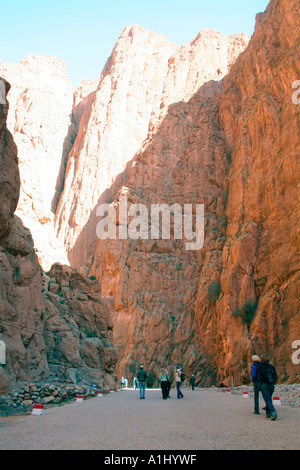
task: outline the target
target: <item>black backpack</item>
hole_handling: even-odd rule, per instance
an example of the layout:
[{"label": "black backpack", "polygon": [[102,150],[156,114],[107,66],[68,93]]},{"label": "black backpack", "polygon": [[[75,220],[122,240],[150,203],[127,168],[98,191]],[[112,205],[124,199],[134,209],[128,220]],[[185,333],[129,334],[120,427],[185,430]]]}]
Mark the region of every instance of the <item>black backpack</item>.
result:
[{"label": "black backpack", "polygon": [[181,376],[181,381],[182,383],[185,379],[185,375],[182,371]]},{"label": "black backpack", "polygon": [[270,364],[260,364],[258,373],[259,377],[261,383],[270,384],[274,384],[276,383],[276,379],[273,368],[272,367]]}]

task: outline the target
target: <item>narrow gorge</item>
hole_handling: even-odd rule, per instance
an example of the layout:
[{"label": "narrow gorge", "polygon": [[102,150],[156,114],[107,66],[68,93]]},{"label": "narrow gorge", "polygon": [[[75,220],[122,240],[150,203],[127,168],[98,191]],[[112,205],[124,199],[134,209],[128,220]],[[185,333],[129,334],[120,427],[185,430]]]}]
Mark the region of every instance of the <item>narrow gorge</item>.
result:
[{"label": "narrow gorge", "polygon": [[[211,29],[202,31],[186,45],[179,47],[162,35],[149,32],[138,25],[126,26],[107,61],[99,79],[86,79],[74,92],[63,60],[31,53],[18,64],[0,63],[0,77],[5,86],[6,104],[0,104],[0,338],[6,349],[6,365],[0,366],[0,394],[8,393],[12,385],[21,382],[57,381],[98,386],[103,389],[114,388],[122,375],[132,381],[141,362],[155,381],[160,367],[182,365],[188,378],[195,373],[197,386],[227,386],[251,383],[250,367],[252,354],[267,354],[276,367],[280,383],[299,383],[299,366],[292,361],[292,344],[300,339],[299,292],[300,283],[299,260],[299,157],[300,145],[299,104],[294,102],[292,84],[300,79],[299,58],[299,6],[297,0],[271,0],[265,12],[256,15],[255,32],[251,38],[241,33],[227,37]],[[152,239],[149,232],[143,237],[99,240],[97,233],[99,204],[108,204],[115,210],[118,229],[122,225],[119,212],[121,197],[126,197],[130,208],[139,203],[149,210],[152,205],[192,205],[194,223],[196,204],[204,205],[204,245],[199,250],[187,250],[187,234],[181,239],[175,237],[173,216],[170,237]]]}]

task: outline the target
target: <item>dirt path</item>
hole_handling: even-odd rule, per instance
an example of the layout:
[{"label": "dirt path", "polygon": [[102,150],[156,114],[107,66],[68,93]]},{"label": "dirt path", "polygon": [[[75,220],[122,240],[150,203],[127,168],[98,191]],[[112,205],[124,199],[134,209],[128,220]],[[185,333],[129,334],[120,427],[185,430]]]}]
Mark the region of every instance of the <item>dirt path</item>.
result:
[{"label": "dirt path", "polygon": [[29,416],[5,418],[0,419],[0,450],[7,450],[115,450],[172,450],[271,449],[300,449],[300,409],[283,406],[278,406],[278,421],[266,419],[264,412],[260,415],[253,415],[253,400],[214,391],[198,391],[184,390],[184,399],[178,401],[175,397],[175,391],[170,392],[173,398],[163,401],[160,391],[146,391],[146,400],[139,400],[138,392],[128,390],[88,400],[80,404],[74,403],[60,407],[46,409],[44,416]]}]

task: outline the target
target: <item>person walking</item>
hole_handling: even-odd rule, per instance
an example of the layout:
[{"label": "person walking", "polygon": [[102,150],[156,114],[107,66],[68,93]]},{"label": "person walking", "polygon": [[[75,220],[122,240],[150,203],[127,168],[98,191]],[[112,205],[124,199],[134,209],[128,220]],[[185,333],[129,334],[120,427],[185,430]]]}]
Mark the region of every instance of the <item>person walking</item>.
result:
[{"label": "person walking", "polygon": [[134,377],[133,385],[135,390],[139,389],[138,388],[138,381],[137,377]]},{"label": "person walking", "polygon": [[194,391],[195,385],[195,376],[193,373],[190,379],[190,385],[192,389],[192,391]]},{"label": "person walking", "polygon": [[182,393],[180,388],[181,384],[181,369],[179,368],[177,368],[175,375],[175,379],[177,390],[177,399],[185,398],[184,397],[184,395]]},{"label": "person walking", "polygon": [[253,385],[254,389],[254,414],[260,414],[259,409],[259,392],[261,391],[261,387],[256,377],[256,373],[260,363],[260,357],[256,355],[253,355],[252,358],[251,372]]},{"label": "person walking", "polygon": [[169,377],[169,373],[168,366],[165,368],[165,372],[167,377],[168,395],[167,398],[171,398],[170,395],[171,386]]},{"label": "person walking", "polygon": [[146,384],[146,380],[148,376],[147,372],[144,369],[142,364],[140,367],[140,369],[137,374],[137,378],[139,382],[140,392],[140,399],[145,399],[145,392]]},{"label": "person walking", "polygon": [[164,400],[168,398],[169,394],[169,385],[168,376],[165,368],[162,368],[160,373],[159,375],[160,385],[161,383],[162,396]]},{"label": "person walking", "polygon": [[272,396],[274,392],[275,386],[277,379],[277,375],[275,367],[269,363],[268,359],[264,356],[263,356],[260,363],[256,373],[255,378],[260,384],[262,395],[266,405],[266,417],[276,421],[277,417],[277,413],[272,401]]}]

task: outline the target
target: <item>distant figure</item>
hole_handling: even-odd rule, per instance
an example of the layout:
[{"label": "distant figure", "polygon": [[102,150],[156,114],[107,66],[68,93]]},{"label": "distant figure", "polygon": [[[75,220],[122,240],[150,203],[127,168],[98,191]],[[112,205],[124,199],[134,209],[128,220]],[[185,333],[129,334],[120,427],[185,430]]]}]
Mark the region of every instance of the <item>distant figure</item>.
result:
[{"label": "distant figure", "polygon": [[160,373],[159,375],[160,385],[161,383],[162,396],[164,400],[168,398],[169,394],[169,382],[167,373],[165,368],[162,368]]},{"label": "distant figure", "polygon": [[167,366],[165,369],[165,372],[167,376],[168,392],[168,397],[166,398],[171,398],[170,395],[171,386],[169,376],[169,371]]},{"label": "distant figure", "polygon": [[190,385],[193,391],[194,391],[195,385],[195,377],[193,373],[190,379]]},{"label": "distant figure", "polygon": [[[0,364],[5,365],[6,363],[6,346],[4,342],[5,341],[0,341]],[[1,80],[0,82],[1,84]]]},{"label": "distant figure", "polygon": [[126,377],[124,380],[125,388],[128,388],[128,380]]},{"label": "distant figure", "polygon": [[141,365],[137,375],[137,378],[139,382],[140,390],[140,399],[145,399],[145,396],[146,380],[148,376],[148,375],[145,370],[144,371],[143,365]]},{"label": "distant figure", "polygon": [[139,385],[139,383],[137,377],[134,377],[133,385],[135,390],[137,390]]},{"label": "distant figure", "polygon": [[252,380],[254,388],[254,414],[260,414],[259,409],[259,393],[261,389],[260,384],[257,378],[256,377],[256,373],[260,363],[260,357],[256,355],[252,356],[252,362],[251,369]]},{"label": "distant figure", "polygon": [[277,374],[274,366],[270,364],[267,358],[263,356],[260,363],[255,376],[254,379],[258,381],[260,384],[262,395],[266,405],[266,417],[276,421],[277,417],[277,413],[274,407],[272,400],[272,396],[274,392],[275,386],[277,379]]},{"label": "distant figure", "polygon": [[177,390],[177,399],[180,399],[184,397],[180,389],[181,383],[181,369],[179,368],[178,367],[175,374],[175,378]]},{"label": "distant figure", "polygon": [[125,380],[123,376],[122,377],[120,381],[121,385],[121,389],[123,389],[125,384]]}]

